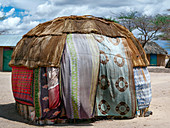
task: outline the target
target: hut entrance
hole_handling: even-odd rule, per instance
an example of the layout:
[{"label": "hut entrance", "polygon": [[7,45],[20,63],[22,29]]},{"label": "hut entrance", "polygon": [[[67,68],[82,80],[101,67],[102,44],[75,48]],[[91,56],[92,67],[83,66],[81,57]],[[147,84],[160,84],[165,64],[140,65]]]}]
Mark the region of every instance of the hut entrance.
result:
[{"label": "hut entrance", "polygon": [[9,67],[8,63],[10,62],[11,58],[11,57],[13,50],[12,48],[4,48],[3,53],[3,71],[11,71],[12,69],[13,68]]},{"label": "hut entrance", "polygon": [[150,65],[154,65],[152,66],[157,65],[157,55],[155,54],[151,54],[150,57]]}]

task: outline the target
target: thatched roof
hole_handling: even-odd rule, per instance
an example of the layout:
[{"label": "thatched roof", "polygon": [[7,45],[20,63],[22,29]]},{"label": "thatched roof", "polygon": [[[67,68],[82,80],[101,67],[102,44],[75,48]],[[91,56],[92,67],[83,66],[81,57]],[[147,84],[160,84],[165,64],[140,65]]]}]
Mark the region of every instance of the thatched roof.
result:
[{"label": "thatched roof", "polygon": [[52,67],[59,67],[62,54],[67,35],[67,34],[72,33],[78,33],[89,34],[93,33],[103,35],[110,37],[119,37],[126,38],[128,45],[126,46],[128,50],[131,55],[134,67],[135,66],[147,66],[148,64],[145,53],[141,45],[138,40],[134,37],[132,33],[130,32],[124,27],[114,22],[110,21],[104,19],[91,16],[70,16],[66,17],[60,17],[50,21],[40,24],[31,30],[26,34],[23,37],[17,45],[13,53],[12,58],[9,64],[11,66],[25,66],[29,68],[35,68],[39,66]]},{"label": "thatched roof", "polygon": [[152,41],[147,43],[146,43],[144,47],[144,49],[147,55],[148,54],[162,54],[165,55],[169,53],[164,49],[161,47],[156,43]]}]

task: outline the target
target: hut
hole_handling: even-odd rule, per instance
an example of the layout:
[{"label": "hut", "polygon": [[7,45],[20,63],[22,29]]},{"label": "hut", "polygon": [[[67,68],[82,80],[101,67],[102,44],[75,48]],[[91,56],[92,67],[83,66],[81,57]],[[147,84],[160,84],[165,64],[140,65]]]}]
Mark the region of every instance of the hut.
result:
[{"label": "hut", "polygon": [[67,17],[60,17],[50,21],[40,24],[28,32],[18,43],[12,55],[12,58],[9,64],[12,68],[12,84],[13,94],[15,99],[18,112],[27,119],[29,119],[39,124],[50,124],[56,123],[63,119],[67,120],[78,119],[89,119],[97,117],[101,117],[134,118],[138,114],[147,116],[147,110],[151,101],[151,89],[150,76],[147,69],[148,61],[144,50],[138,40],[125,28],[117,23],[93,16],[69,16]]},{"label": "hut", "polygon": [[144,47],[144,49],[147,55],[148,60],[149,60],[151,66],[165,66],[165,58],[168,53],[166,50],[161,47],[156,43],[152,41],[147,43],[146,44]]},{"label": "hut", "polygon": [[165,68],[170,68],[170,58],[166,64]]},{"label": "hut", "polygon": [[18,42],[22,37],[23,36],[17,35],[0,35],[0,71],[10,71],[12,70],[10,66],[9,68],[8,62],[9,63],[11,59],[11,57],[13,50]]}]

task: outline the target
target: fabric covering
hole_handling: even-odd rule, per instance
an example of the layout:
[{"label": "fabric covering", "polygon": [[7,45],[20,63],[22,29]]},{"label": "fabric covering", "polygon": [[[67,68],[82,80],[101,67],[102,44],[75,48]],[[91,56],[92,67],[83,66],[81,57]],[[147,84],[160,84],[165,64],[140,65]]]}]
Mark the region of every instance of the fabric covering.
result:
[{"label": "fabric covering", "polygon": [[38,120],[35,119],[35,112],[34,107],[26,105],[20,104],[21,103],[16,103],[16,108],[19,114],[23,117],[25,118],[23,119],[27,119],[36,123],[37,124],[43,125],[46,124],[52,125],[50,124],[60,123],[57,118],[53,119]]},{"label": "fabric covering", "polygon": [[[59,115],[61,112],[60,103],[57,104],[59,105],[51,108],[49,108],[49,93],[48,89],[47,74],[47,69],[43,67],[39,68],[38,68],[34,70],[34,102],[35,112],[35,116],[36,118],[41,120],[44,119],[51,119],[59,117]],[[59,99],[59,97],[56,97],[56,99]]]},{"label": "fabric covering", "polygon": [[96,98],[96,115],[99,116],[110,116],[127,117],[131,118],[135,116],[135,101],[136,103],[135,94],[135,86],[133,82],[133,72],[132,63],[129,56],[127,56],[127,51],[124,47],[124,44],[127,45],[126,39],[122,38],[111,38],[104,36],[98,35],[94,35],[95,38],[98,42],[98,44],[100,52],[100,66],[99,79]]},{"label": "fabric covering", "polygon": [[66,110],[66,112],[67,118],[72,119],[76,118],[77,119],[85,119],[92,118],[94,114],[94,106],[96,90],[98,77],[99,67],[99,52],[98,47],[96,41],[91,34],[69,34],[68,36],[67,34],[66,45],[63,54],[61,64],[61,79],[62,85],[64,106]]},{"label": "fabric covering", "polygon": [[151,100],[152,96],[151,85],[150,77],[147,67],[142,67],[144,68],[139,67],[138,68],[134,68],[133,70],[134,74],[135,85],[136,91],[136,97],[137,101],[138,109],[143,109],[149,107]]},{"label": "fabric covering", "polygon": [[33,72],[33,70],[23,67],[14,67],[16,66],[12,67],[12,88],[14,97],[17,102],[28,105],[33,106],[32,89]]},{"label": "fabric covering", "polygon": [[61,69],[52,67],[47,67],[47,76],[48,86],[49,102],[49,108],[52,109],[57,108],[60,104],[61,100],[60,102],[60,92],[59,81],[58,77],[59,79],[59,70]]}]

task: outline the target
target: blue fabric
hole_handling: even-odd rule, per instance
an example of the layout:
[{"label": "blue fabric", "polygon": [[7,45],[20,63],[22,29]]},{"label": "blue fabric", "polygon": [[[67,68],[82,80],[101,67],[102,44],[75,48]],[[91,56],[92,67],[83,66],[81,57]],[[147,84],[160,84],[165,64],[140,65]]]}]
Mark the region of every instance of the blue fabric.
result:
[{"label": "blue fabric", "polygon": [[134,77],[135,83],[136,94],[138,109],[143,109],[149,107],[152,97],[151,85],[150,76],[148,71],[146,67],[143,68],[137,67],[133,69],[134,73]]}]

